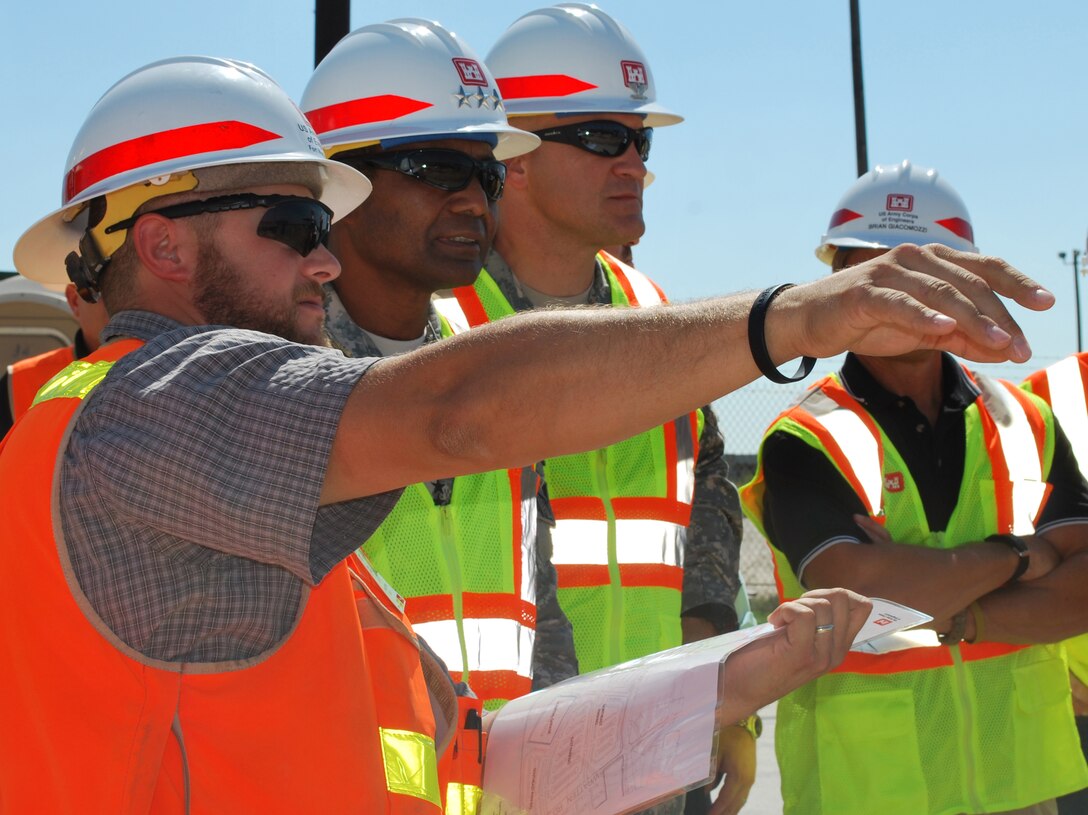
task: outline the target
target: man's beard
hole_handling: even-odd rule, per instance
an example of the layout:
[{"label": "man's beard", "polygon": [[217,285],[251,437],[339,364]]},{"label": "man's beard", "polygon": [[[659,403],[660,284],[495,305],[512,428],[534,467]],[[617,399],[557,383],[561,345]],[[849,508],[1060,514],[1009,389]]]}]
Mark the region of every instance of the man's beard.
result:
[{"label": "man's beard", "polygon": [[194,302],[209,324],[226,325],[276,335],[293,342],[311,345],[327,345],[326,337],[319,328],[316,333],[305,329],[299,324],[297,312],[298,303],[301,299],[315,296],[325,298],[325,292],[316,281],[305,281],[294,288],[289,302],[275,304],[264,300],[261,289],[248,287],[229,265],[212,241],[202,241],[199,250],[197,270],[194,276]]}]

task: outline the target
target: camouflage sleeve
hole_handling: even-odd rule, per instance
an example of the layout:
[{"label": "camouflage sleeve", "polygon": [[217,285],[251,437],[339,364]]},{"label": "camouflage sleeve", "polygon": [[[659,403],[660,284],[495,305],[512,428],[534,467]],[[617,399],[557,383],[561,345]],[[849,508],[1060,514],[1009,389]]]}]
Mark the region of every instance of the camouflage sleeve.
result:
[{"label": "camouflage sleeve", "polygon": [[536,597],[537,611],[536,634],[532,659],[533,680],[531,689],[538,690],[546,687],[579,674],[571,624],[559,605],[557,597],[557,574],[552,559],[552,541],[551,532],[555,522],[548,497],[546,485],[542,478],[537,500],[538,514],[536,545]]},{"label": "camouflage sleeve", "polygon": [[728,479],[728,464],[724,456],[724,443],[716,416],[709,405],[703,408],[704,422],[695,474],[694,500],[685,551],[682,607],[684,616],[700,617],[709,621],[721,632],[734,630],[739,626],[734,605],[739,585],[739,551],[743,533],[742,516],[736,486]]}]

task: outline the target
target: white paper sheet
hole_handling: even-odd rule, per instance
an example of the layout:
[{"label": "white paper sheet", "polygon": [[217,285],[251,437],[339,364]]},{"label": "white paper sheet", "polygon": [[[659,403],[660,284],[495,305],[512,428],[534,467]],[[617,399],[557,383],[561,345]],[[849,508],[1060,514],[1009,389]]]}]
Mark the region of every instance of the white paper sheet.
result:
[{"label": "white paper sheet", "polygon": [[483,815],[563,815],[578,814],[611,815],[632,811],[709,781],[712,773],[716,712],[720,696],[720,670],[728,654],[768,632],[771,626],[761,626],[680,647],[572,679],[545,690],[511,701],[500,711],[490,730],[484,773]]},{"label": "white paper sheet", "polygon": [[[672,649],[562,682],[550,688],[511,701],[497,715],[490,729],[484,772],[481,815],[615,815],[635,811],[708,782],[713,774],[717,711],[724,694],[721,669],[730,654],[776,630],[770,623]],[[870,650],[869,643],[930,619],[927,615],[889,601],[873,599],[874,610],[853,643],[856,650]]]}]

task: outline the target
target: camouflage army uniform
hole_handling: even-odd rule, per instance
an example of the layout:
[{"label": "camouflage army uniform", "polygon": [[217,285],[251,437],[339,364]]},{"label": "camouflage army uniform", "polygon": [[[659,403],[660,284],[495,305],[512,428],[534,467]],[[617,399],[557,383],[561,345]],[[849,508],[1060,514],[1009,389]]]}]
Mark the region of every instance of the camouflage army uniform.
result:
[{"label": "camouflage army uniform", "polygon": [[[739,586],[739,553],[742,536],[742,515],[736,488],[728,478],[728,464],[724,457],[724,443],[715,414],[709,405],[704,408],[704,427],[699,444],[692,512],[684,554],[684,572],[682,590],[682,616],[705,619],[712,623],[719,634],[737,629],[738,623],[735,603]],[[497,252],[491,251],[485,267],[508,302],[519,312],[533,308],[504,259]],[[602,265],[597,261],[588,298],[588,305],[608,305],[612,303],[609,283]],[[649,809],[639,815],[678,815],[683,812],[685,797],[681,796]]]},{"label": "camouflage army uniform", "polygon": [[[538,517],[536,547],[536,596],[537,616],[532,665],[533,676],[532,689],[537,690],[578,674],[571,624],[558,604],[556,570],[551,561],[552,546],[551,531],[555,524],[542,474],[537,503]],[[326,286],[326,332],[332,346],[338,348],[350,357],[381,357],[381,353],[364,330],[354,323],[333,288]],[[452,492],[453,478],[427,483],[428,487],[437,504],[448,503]],[[437,315],[432,307],[425,333],[425,344],[441,340],[441,326]],[[543,473],[542,466],[538,466],[538,472]]]}]

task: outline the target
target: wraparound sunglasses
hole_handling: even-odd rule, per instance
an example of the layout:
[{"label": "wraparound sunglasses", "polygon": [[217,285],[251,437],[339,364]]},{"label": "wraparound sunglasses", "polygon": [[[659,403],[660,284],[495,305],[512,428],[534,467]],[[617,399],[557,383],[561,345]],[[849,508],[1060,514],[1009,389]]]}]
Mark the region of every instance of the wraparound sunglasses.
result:
[{"label": "wraparound sunglasses", "polygon": [[259,195],[252,193],[241,193],[176,204],[130,217],[105,228],[107,234],[132,227],[141,216],[154,213],[170,219],[187,217],[199,214],[258,208],[268,208],[256,227],[258,236],[282,243],[295,251],[304,258],[320,245],[327,247],[333,214],[327,206],[315,199],[299,196],[273,195]]},{"label": "wraparound sunglasses", "polygon": [[587,122],[552,127],[534,132],[541,140],[572,145],[599,156],[613,158],[622,155],[633,142],[643,163],[648,160],[652,143],[653,128],[634,129],[612,120],[595,120]]}]

